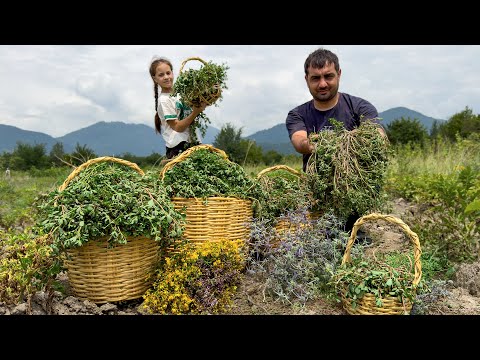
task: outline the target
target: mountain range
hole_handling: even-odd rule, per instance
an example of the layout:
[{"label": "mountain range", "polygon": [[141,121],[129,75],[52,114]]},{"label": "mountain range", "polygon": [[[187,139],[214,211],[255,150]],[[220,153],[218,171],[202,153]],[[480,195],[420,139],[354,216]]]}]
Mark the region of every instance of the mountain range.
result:
[{"label": "mountain range", "polygon": [[[32,145],[39,144],[45,144],[46,151],[49,152],[54,144],[58,142],[63,143],[65,153],[70,153],[75,149],[76,145],[85,146],[94,151],[98,156],[119,156],[126,153],[138,156],[147,156],[153,153],[165,154],[165,143],[161,135],[157,134],[152,126],[141,124],[129,124],[120,122],[99,122],[92,125],[72,132],[60,137],[53,137],[44,133],[20,129],[14,126],[0,124],[0,153],[14,151],[18,141]],[[285,124],[281,123],[268,129],[262,130],[245,137],[245,139],[254,141],[266,151],[273,150],[285,155],[296,153],[290,142]],[[380,122],[385,126],[396,119],[404,118],[417,119],[429,132],[435,120],[442,124],[445,120],[432,118],[404,107],[397,107],[379,113]],[[207,130],[203,143],[212,144],[220,130],[211,126]]]}]

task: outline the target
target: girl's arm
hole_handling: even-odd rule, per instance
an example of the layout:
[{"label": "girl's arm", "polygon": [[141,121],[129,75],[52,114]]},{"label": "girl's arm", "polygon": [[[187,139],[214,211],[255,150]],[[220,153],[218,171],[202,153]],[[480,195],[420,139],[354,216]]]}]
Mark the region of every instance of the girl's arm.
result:
[{"label": "girl's arm", "polygon": [[184,118],[185,119],[180,120],[177,118],[169,120],[167,119],[169,126],[174,130],[178,132],[182,132],[190,126],[198,115],[205,110],[207,104],[203,104],[199,107],[193,107],[192,110],[191,114]]}]

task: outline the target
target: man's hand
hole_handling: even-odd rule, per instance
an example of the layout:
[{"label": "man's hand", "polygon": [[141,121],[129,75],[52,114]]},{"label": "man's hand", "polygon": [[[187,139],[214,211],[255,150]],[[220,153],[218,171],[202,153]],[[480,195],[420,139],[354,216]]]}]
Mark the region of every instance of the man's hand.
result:
[{"label": "man's hand", "polygon": [[291,141],[296,151],[302,154],[311,154],[314,149],[314,145],[310,143],[309,139],[307,135],[307,131],[302,130],[295,132],[292,136]]}]

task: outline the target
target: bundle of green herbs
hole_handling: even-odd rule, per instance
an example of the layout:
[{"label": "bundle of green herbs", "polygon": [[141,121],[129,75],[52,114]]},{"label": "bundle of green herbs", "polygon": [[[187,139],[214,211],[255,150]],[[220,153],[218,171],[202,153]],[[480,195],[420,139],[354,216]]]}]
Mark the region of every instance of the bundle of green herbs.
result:
[{"label": "bundle of green herbs", "polygon": [[125,244],[128,236],[145,236],[158,242],[161,247],[167,247],[182,235],[184,228],[184,215],[176,211],[164,189],[157,173],[149,172],[142,176],[128,167],[115,163],[102,162],[91,165],[82,170],[61,192],[58,188],[37,198],[37,204],[39,219],[37,226],[37,231],[50,234],[53,238],[53,244],[59,250],[78,247],[93,239],[107,236],[109,245],[118,244]]},{"label": "bundle of green herbs", "polygon": [[381,195],[391,150],[388,140],[382,136],[378,130],[379,125],[371,121],[365,121],[357,128],[352,131],[346,130],[341,122],[330,118],[331,128],[310,134],[309,138],[314,147],[312,154],[308,161],[306,170],[307,180],[315,200],[313,209],[322,213],[333,210],[336,215],[344,219],[354,212],[362,215],[381,207],[384,200]]},{"label": "bundle of green herbs", "polygon": [[[194,106],[199,107],[202,102],[212,105],[218,106],[218,102],[223,99],[222,90],[227,89],[226,80],[227,82],[227,70],[230,68],[225,64],[218,65],[211,61],[206,62],[198,58],[190,58],[185,60],[174,84],[172,89],[171,96],[180,96],[181,101],[190,107]],[[202,111],[197,117],[190,127],[192,141],[196,140],[195,130],[198,128],[204,137],[210,120],[206,114]],[[185,63],[190,60],[197,60],[201,61],[203,65],[198,69],[192,68],[182,71]]]}]

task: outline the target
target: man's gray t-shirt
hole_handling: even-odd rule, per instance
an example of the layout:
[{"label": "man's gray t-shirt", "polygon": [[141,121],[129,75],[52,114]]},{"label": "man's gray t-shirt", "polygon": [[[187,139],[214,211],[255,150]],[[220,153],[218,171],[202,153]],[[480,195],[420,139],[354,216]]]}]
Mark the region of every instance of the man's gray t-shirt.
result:
[{"label": "man's gray t-shirt", "polygon": [[[342,122],[347,130],[352,130],[358,127],[362,121],[371,120],[378,123],[378,113],[375,107],[368,101],[358,97],[343,93],[339,93],[339,99],[337,103],[333,108],[326,111],[320,111],[315,108],[313,99],[289,111],[286,120],[286,125],[290,140],[296,131],[303,130],[307,132],[307,136],[311,133],[318,132],[325,128],[333,126],[328,119],[332,118],[336,120]],[[303,170],[305,171],[308,160],[311,154],[303,154]]]}]

